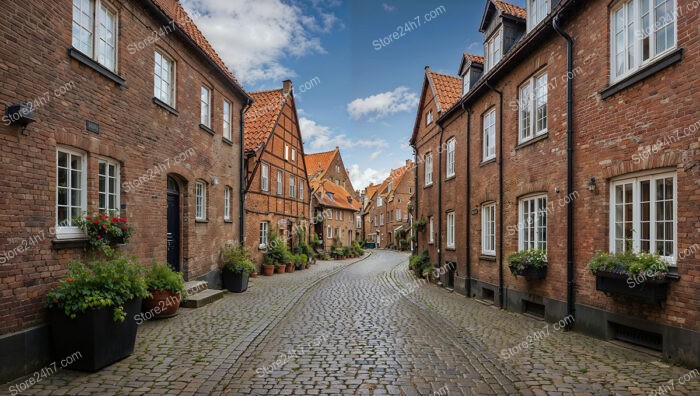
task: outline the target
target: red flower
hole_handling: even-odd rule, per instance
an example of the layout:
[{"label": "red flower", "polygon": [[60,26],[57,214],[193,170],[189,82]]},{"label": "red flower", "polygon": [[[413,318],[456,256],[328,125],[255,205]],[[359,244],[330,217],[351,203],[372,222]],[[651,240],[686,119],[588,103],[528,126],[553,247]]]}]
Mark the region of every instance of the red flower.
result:
[{"label": "red flower", "polygon": [[87,217],[86,220],[90,221],[93,219],[91,217]]},{"label": "red flower", "polygon": [[126,231],[126,227],[124,226],[122,226],[121,229],[122,231]]},{"label": "red flower", "polygon": [[114,223],[118,222],[119,219],[117,218],[113,218],[110,220],[113,224]]},{"label": "red flower", "polygon": [[97,219],[96,219],[92,222],[95,224],[99,224],[99,220]]},{"label": "red flower", "polygon": [[99,235],[97,235],[96,238],[96,239],[100,240],[98,239],[101,239],[101,236]]},{"label": "red flower", "polygon": [[68,277],[70,278],[66,278],[66,282],[71,283],[73,281],[72,278]]},{"label": "red flower", "polygon": [[58,304],[59,301],[56,299],[54,299],[53,302],[54,304]]},{"label": "red flower", "polygon": [[103,227],[103,229],[107,229],[107,224],[104,224]]}]

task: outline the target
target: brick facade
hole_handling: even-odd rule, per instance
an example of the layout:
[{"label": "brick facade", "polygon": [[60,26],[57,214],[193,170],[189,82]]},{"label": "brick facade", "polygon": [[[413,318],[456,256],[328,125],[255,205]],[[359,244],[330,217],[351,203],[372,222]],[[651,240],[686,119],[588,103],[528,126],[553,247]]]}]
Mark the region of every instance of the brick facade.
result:
[{"label": "brick facade", "polygon": [[[408,159],[403,167],[391,170],[389,176],[379,185],[369,185],[365,191],[366,199],[364,214],[366,241],[375,243],[377,248],[402,248],[401,243],[395,239],[400,229],[406,232],[404,239],[409,240],[408,245],[404,245],[403,250],[410,249],[411,212],[409,214],[409,203],[415,187],[414,164]],[[396,218],[397,210],[400,214],[400,220]]]}]

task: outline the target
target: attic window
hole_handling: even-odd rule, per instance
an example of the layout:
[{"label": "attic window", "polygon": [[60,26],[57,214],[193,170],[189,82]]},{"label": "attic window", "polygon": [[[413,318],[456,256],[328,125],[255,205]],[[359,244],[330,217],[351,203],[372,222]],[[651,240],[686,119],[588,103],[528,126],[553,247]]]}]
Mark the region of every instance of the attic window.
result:
[{"label": "attic window", "polygon": [[546,16],[550,11],[550,6],[551,0],[528,0],[527,7],[527,30],[528,32],[535,28]]},{"label": "attic window", "polygon": [[326,193],[327,197],[331,200],[334,200],[334,195],[332,193],[328,192]]},{"label": "attic window", "polygon": [[503,51],[502,48],[502,28],[499,28],[495,34],[485,43],[485,66],[485,71],[487,71],[494,67],[502,58]]},{"label": "attic window", "polygon": [[463,86],[463,93],[461,94],[465,95],[467,94],[470,88],[470,73],[468,70],[462,78]]},{"label": "attic window", "polygon": [[431,109],[427,114],[426,117],[426,125],[430,125],[433,121],[433,113]]}]

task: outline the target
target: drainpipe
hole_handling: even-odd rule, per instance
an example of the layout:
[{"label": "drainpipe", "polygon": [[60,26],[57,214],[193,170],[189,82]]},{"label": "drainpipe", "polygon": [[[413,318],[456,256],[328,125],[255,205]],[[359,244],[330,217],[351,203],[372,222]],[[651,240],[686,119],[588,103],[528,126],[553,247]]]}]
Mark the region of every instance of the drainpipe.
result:
[{"label": "drainpipe", "polygon": [[499,122],[498,133],[499,137],[497,163],[498,161],[499,183],[499,203],[498,207],[499,219],[498,236],[499,242],[498,254],[499,270],[499,306],[502,310],[504,307],[504,285],[503,262],[503,177],[503,101],[503,95],[502,91],[495,88],[486,80],[485,85],[490,89],[497,93],[499,97]]},{"label": "drainpipe", "polygon": [[471,108],[467,109],[464,102],[462,102],[462,110],[467,113],[466,144],[466,211],[466,273],[465,288],[467,297],[471,297],[471,253],[470,249],[471,235],[471,214],[470,191],[470,174],[469,170],[470,164],[470,136]]},{"label": "drainpipe", "polygon": [[240,166],[239,179],[240,187],[239,210],[239,242],[242,247],[245,243],[245,209],[246,183],[245,157],[244,152],[244,129],[245,124],[244,119],[245,112],[252,106],[252,99],[248,98],[245,105],[240,109],[240,137],[239,144]]},{"label": "drainpipe", "polygon": [[[414,215],[413,219],[419,219],[418,213],[418,156],[418,152],[417,148],[413,145],[414,157]],[[414,232],[415,238],[415,244],[413,248],[413,254],[416,255],[418,254],[418,234]]]},{"label": "drainpipe", "polygon": [[[575,319],[575,290],[573,243],[574,233],[574,203],[570,202],[567,206],[567,314]],[[573,122],[573,82],[570,77],[567,82],[567,190],[570,198],[574,193],[573,168],[573,156],[574,146],[573,139],[574,135]],[[560,13],[553,18],[553,29],[567,41],[567,70],[568,76],[573,76],[573,50],[574,42],[570,35],[563,31],[560,26]],[[572,330],[575,320],[566,325],[566,330]]]},{"label": "drainpipe", "polygon": [[[437,243],[438,249],[437,251],[438,255],[438,268],[442,268],[442,200],[442,150],[444,129],[442,125],[440,125],[440,139],[439,152],[438,182],[437,180],[438,188],[438,245]],[[441,278],[438,282],[442,282]]]}]

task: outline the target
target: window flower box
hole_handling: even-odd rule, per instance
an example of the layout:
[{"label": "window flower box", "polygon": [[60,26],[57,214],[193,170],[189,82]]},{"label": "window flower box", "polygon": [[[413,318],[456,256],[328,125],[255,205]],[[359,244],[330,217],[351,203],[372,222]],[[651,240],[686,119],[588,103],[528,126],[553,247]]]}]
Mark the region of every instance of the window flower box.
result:
[{"label": "window flower box", "polygon": [[537,249],[529,249],[531,250],[522,251],[511,254],[508,258],[510,272],[515,276],[522,276],[529,280],[538,280],[546,278],[547,270],[547,259],[545,251]]},{"label": "window flower box", "polygon": [[629,275],[610,272],[608,271],[600,271],[596,273],[596,290],[601,291],[607,294],[628,296],[637,299],[650,303],[660,303],[666,300],[668,288],[670,280],[665,277],[649,277],[644,281],[639,283],[633,280]]},{"label": "window flower box", "polygon": [[666,300],[668,288],[670,281],[668,274],[668,265],[660,256],[646,253],[623,252],[613,253],[599,252],[589,262],[588,267],[592,274],[596,276],[596,289],[610,295],[622,295],[634,298],[648,303],[660,303]]}]

